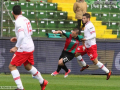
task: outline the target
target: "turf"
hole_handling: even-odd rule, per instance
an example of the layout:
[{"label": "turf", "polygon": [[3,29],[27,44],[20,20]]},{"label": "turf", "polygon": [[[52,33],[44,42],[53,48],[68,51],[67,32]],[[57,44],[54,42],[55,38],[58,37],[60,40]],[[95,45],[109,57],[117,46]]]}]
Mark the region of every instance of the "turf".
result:
[{"label": "turf", "polygon": [[[43,74],[43,76],[47,81],[48,79],[49,83],[46,88],[46,90],[120,90],[120,76],[114,76],[116,75],[110,76],[112,77],[108,80],[106,80],[106,76],[104,75],[70,75],[66,78],[62,77],[65,75],[58,75],[54,77],[49,74]],[[22,74],[21,77],[21,79],[23,83],[25,90],[41,90],[39,84],[37,80],[32,78],[30,74]],[[11,75],[8,75],[0,74],[0,86],[16,86],[16,84],[15,84],[13,79]]]}]

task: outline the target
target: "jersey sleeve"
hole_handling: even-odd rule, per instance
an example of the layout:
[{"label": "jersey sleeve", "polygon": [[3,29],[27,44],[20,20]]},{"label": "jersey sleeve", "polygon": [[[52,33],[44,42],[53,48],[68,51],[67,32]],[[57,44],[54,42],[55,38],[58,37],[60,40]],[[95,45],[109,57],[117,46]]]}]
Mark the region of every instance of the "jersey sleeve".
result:
[{"label": "jersey sleeve", "polygon": [[21,47],[20,46],[23,40],[25,35],[24,36],[24,32],[20,32],[18,33],[17,42],[15,46],[17,47]]},{"label": "jersey sleeve", "polygon": [[80,42],[82,38],[83,40],[83,36],[82,35],[78,35],[78,36]]},{"label": "jersey sleeve", "polygon": [[17,37],[17,41],[15,46],[17,47],[21,47],[20,46],[22,42],[22,40],[23,40],[25,35],[24,34],[24,29],[22,25],[22,23],[16,22],[15,27],[16,25],[16,32],[18,33],[16,37]]},{"label": "jersey sleeve", "polygon": [[69,37],[71,33],[69,32],[62,31],[63,35],[68,38],[69,38]]},{"label": "jersey sleeve", "polygon": [[19,32],[24,31],[24,27],[23,27],[22,23],[19,23],[22,21],[18,21],[15,23],[16,31]]}]

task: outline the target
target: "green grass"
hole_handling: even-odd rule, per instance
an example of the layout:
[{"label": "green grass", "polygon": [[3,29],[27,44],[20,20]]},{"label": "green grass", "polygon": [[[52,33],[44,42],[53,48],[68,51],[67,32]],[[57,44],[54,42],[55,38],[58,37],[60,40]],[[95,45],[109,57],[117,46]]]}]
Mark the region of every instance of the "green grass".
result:
[{"label": "green grass", "polygon": [[[49,74],[43,74],[43,77],[50,82],[49,83],[47,86],[46,90],[120,90],[120,76],[111,76],[110,80],[106,80],[106,76],[104,75],[70,75],[66,78],[62,77],[65,75],[58,75],[54,77]],[[25,90],[40,90],[40,87],[38,82],[37,79],[33,79],[30,74],[22,74],[21,77],[21,79],[23,83]],[[1,74],[0,77],[0,86],[16,86],[16,84],[15,84],[13,79],[11,75],[7,75]]]}]

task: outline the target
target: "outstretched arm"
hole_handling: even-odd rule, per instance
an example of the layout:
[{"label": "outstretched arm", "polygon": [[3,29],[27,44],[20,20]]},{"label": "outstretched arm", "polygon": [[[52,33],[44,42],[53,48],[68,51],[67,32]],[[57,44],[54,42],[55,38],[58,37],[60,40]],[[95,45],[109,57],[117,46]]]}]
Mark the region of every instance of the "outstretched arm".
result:
[{"label": "outstretched arm", "polygon": [[55,34],[63,34],[62,31],[59,30],[57,31],[52,32]]}]

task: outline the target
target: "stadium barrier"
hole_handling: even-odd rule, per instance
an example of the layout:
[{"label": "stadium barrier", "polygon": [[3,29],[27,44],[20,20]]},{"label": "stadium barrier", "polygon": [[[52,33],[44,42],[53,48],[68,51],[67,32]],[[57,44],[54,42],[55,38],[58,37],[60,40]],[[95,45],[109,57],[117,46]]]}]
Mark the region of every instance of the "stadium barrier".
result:
[{"label": "stadium barrier", "polygon": [[[65,41],[65,39],[57,39],[39,38],[34,38],[35,49],[34,53],[35,67],[42,73],[51,73],[56,70],[58,62],[58,59],[63,49]],[[98,56],[99,61],[100,61],[109,69],[113,71],[113,74],[120,74],[120,40],[97,40]],[[9,38],[1,38],[0,41],[0,73],[10,73],[8,66],[10,62],[13,55],[13,53],[10,53],[10,50],[13,46],[14,48],[15,43],[11,43]],[[77,61],[77,60],[75,57],[73,60],[66,64],[71,71],[72,71],[71,74],[106,74],[100,69],[99,69],[94,65],[93,65],[92,61],[90,61],[88,56],[87,54],[83,56],[83,58],[86,62],[86,63],[90,65],[89,69],[86,70],[82,72],[80,72],[80,69],[81,67]],[[17,68],[20,70],[20,73],[28,73],[24,68],[23,66]],[[64,73],[64,71],[62,69],[60,73]]]}]

